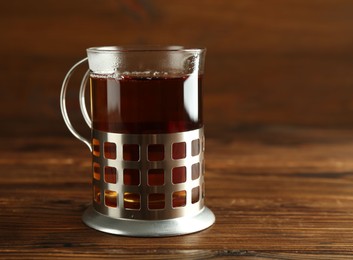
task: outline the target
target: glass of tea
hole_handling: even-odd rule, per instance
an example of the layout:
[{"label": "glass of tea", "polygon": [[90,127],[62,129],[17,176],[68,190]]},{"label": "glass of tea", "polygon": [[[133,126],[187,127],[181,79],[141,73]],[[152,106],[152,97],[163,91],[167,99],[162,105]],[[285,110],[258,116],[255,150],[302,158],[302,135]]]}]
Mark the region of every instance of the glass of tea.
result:
[{"label": "glass of tea", "polygon": [[[60,100],[62,114],[66,124],[73,135],[88,145],[92,153],[92,205],[84,212],[83,221],[90,227],[108,233],[130,236],[169,236],[193,233],[209,227],[215,222],[215,216],[205,205],[205,191],[204,176],[205,168],[204,157],[205,145],[202,104],[202,85],[206,50],[201,48],[187,48],[176,46],[138,46],[130,47],[109,46],[87,48],[87,57],[73,66],[64,79]],[[69,119],[66,107],[66,92],[70,78],[75,69],[88,59],[89,69],[83,78],[80,90],[80,104],[83,115],[92,133],[90,140],[83,137],[74,129]],[[85,105],[85,90],[88,79],[90,88],[90,116],[87,112]]]}]

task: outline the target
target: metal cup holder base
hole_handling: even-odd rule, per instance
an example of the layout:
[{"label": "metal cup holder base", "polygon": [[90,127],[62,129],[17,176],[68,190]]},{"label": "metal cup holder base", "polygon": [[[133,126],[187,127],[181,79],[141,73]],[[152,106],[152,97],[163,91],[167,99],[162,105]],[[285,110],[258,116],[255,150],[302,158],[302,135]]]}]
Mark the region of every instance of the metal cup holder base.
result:
[{"label": "metal cup holder base", "polygon": [[90,227],[103,232],[117,235],[139,237],[160,237],[175,236],[193,233],[203,230],[211,226],[215,222],[215,217],[211,210],[205,207],[196,215],[164,220],[139,220],[112,218],[97,212],[91,205],[84,213],[82,217],[83,222]]}]

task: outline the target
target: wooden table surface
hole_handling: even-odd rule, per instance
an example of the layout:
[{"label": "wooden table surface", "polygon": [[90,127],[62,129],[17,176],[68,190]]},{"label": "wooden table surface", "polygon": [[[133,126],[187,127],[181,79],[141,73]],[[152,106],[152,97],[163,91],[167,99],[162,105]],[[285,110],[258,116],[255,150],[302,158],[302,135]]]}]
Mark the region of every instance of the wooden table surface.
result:
[{"label": "wooden table surface", "polygon": [[101,259],[109,258],[138,259],[210,259],[220,259],[237,256],[241,259],[353,259],[353,129],[328,129],[282,126],[256,126],[244,128],[209,124],[206,128],[206,205],[216,214],[216,222],[211,228],[195,234],[164,238],[134,238],[111,235],[96,231],[84,225],[80,217],[91,201],[90,170],[90,155],[88,149],[73,137],[61,135],[53,136],[43,134],[13,138],[6,135],[1,137],[0,220],[0,259],[50,259],[54,258]]}]

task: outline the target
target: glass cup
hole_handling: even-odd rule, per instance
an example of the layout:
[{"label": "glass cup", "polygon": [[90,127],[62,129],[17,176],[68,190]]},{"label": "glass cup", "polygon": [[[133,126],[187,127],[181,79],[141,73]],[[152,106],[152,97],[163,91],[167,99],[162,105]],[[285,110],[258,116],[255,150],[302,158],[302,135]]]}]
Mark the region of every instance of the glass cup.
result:
[{"label": "glass cup", "polygon": [[[123,47],[112,46],[110,47],[96,47],[87,49],[87,57],[74,65],[65,77],[62,87],[60,102],[64,120],[72,134],[87,145],[92,153],[92,204],[84,213],[83,220],[87,225],[98,230],[114,234],[132,236],[170,236],[191,233],[205,229],[214,223],[216,216],[205,206],[204,163],[204,140],[202,102],[202,83],[206,49],[186,48],[176,46],[156,47],[151,46]],[[83,137],[73,128],[67,113],[65,98],[69,80],[76,68],[88,59],[89,69],[82,79],[79,95],[80,105],[83,116],[92,132],[91,141]],[[89,78],[90,84],[90,100],[91,112],[89,117],[85,104],[85,89]]]}]

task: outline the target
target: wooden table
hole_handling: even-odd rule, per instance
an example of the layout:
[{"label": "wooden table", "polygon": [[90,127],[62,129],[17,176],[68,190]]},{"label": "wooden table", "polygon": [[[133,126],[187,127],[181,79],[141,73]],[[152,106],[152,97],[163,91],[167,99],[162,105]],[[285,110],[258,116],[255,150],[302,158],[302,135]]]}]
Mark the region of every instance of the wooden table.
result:
[{"label": "wooden table", "polygon": [[0,259],[51,259],[55,258],[100,259],[112,258],[135,259],[209,259],[221,259],[238,257],[242,259],[353,259],[353,129],[328,129],[282,126],[253,126],[245,127],[209,124],[206,128],[206,203],[216,216],[216,223],[207,230],[189,235],[165,238],[134,238],[111,235],[96,231],[84,225],[80,217],[91,201],[90,170],[90,155],[87,148],[71,136],[59,134],[50,135],[38,132],[26,136],[23,131],[16,136],[8,132],[1,136],[0,181]]}]

